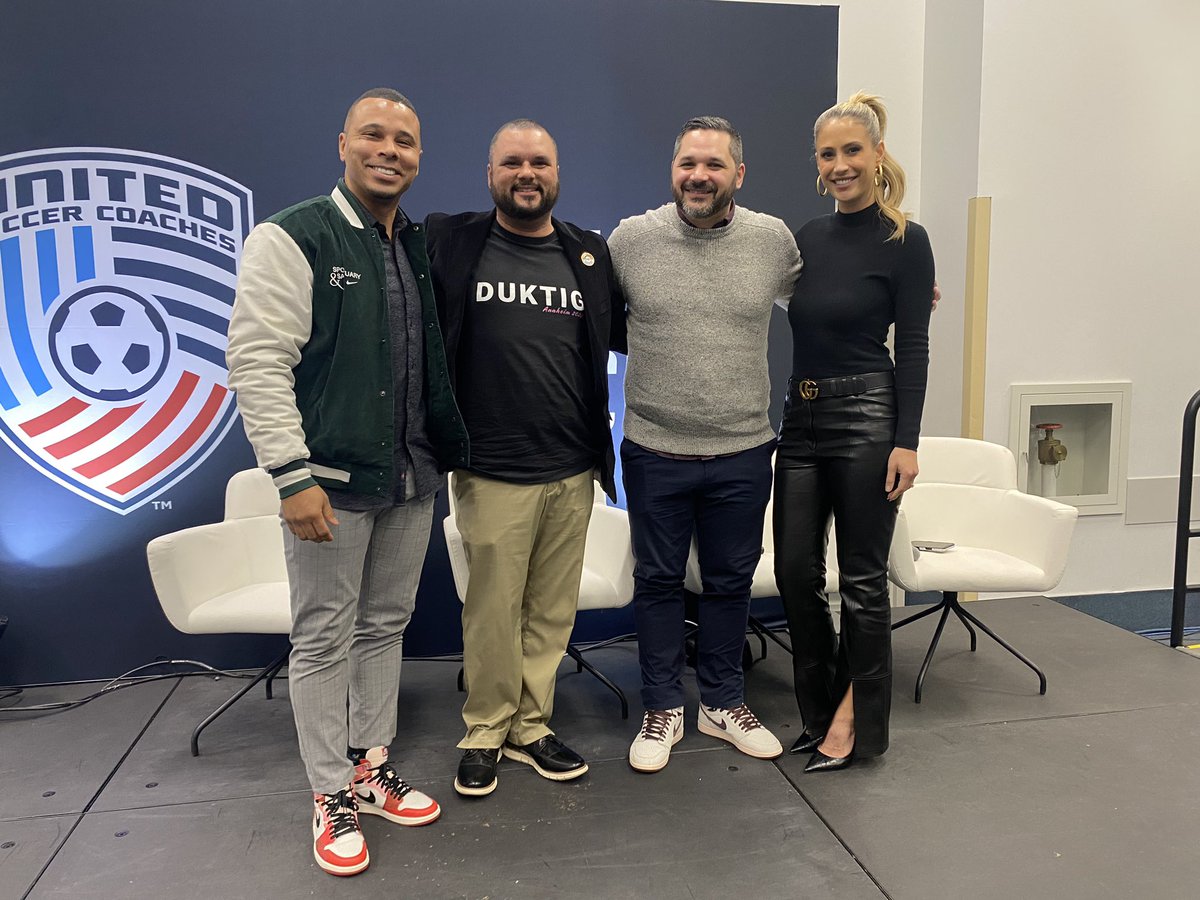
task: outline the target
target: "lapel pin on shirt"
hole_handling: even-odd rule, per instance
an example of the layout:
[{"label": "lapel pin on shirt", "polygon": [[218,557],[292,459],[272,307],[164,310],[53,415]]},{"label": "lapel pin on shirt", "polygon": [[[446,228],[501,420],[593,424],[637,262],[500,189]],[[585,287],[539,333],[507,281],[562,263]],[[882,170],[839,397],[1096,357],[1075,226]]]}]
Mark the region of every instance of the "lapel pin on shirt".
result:
[{"label": "lapel pin on shirt", "polygon": [[595,257],[589,252],[586,251],[581,254],[580,259],[583,265],[590,267],[595,264]]}]

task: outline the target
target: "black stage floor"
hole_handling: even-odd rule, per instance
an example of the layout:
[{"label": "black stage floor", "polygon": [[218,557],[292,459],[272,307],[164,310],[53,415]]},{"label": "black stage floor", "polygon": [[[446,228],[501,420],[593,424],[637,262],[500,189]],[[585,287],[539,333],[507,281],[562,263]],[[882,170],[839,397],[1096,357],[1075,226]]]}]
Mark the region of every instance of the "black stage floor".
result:
[{"label": "black stage floor", "polygon": [[[590,676],[563,665],[555,730],[590,760],[591,773],[574,783],[556,784],[515,763],[502,762],[498,791],[481,801],[459,798],[451,787],[461,726],[454,663],[406,662],[395,756],[403,776],[444,804],[440,821],[412,830],[364,816],[373,864],[363,875],[343,880],[320,873],[311,858],[309,802],[283,683],[271,702],[256,690],[204,734],[199,759],[188,754],[191,727],[240,684],[232,679],[174,679],[125,690],[70,712],[32,718],[6,714],[0,724],[0,898],[284,898],[305,896],[415,898],[808,898],[926,900],[941,898],[1194,898],[1200,818],[1200,661],[1045,599],[982,601],[972,609],[1045,668],[1050,692],[1039,697],[1035,676],[983,636],[974,655],[960,626],[950,622],[918,706],[912,700],[913,681],[933,628],[932,619],[896,632],[892,748],[885,757],[835,774],[804,775],[801,757],[759,762],[695,731],[695,695],[690,693],[686,735],[662,773],[639,776],[624,758],[638,717],[636,651],[629,643],[598,651],[591,658],[631,694],[631,721],[621,721],[615,697]],[[772,644],[768,658],[747,672],[750,705],[787,747],[799,732],[786,653]],[[85,690],[74,686],[26,691],[22,704],[74,697]]]}]

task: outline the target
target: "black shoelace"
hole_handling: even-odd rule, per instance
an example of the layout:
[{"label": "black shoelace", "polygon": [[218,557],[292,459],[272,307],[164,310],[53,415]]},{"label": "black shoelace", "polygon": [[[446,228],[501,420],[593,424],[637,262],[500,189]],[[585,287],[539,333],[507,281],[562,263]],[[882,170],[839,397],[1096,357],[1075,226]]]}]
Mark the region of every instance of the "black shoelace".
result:
[{"label": "black shoelace", "polygon": [[359,827],[357,821],[357,804],[347,790],[342,790],[332,794],[324,795],[322,802],[326,818],[329,823],[330,836],[335,839],[345,834],[358,831]]},{"label": "black shoelace", "polygon": [[382,788],[394,798],[399,799],[409,793],[412,789],[398,774],[390,762],[384,762],[373,772],[370,780],[379,782]]}]

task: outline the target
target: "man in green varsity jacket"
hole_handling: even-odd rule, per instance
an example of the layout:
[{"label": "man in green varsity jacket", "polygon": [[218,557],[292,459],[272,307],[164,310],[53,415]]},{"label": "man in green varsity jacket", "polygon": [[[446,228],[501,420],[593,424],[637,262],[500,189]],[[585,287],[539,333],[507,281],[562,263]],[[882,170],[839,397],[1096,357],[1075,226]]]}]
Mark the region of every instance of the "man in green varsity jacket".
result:
[{"label": "man in green varsity jacket", "polygon": [[397,204],[419,171],[420,123],[410,101],[392,89],[369,90],[350,107],[338,144],[346,172],[332,193],[288,208],[258,225],[246,240],[229,334],[229,376],[257,462],[272,475],[280,493],[292,613],[289,682],[301,753],[314,795],[313,854],[320,868],[335,875],[356,875],[370,863],[357,815],[365,812],[404,825],[426,825],[441,814],[437,802],[403,782],[386,756],[395,734],[403,632],[411,615],[429,536],[435,495],[446,469],[468,464],[467,436],[453,398],[437,319],[422,226],[409,220]]}]

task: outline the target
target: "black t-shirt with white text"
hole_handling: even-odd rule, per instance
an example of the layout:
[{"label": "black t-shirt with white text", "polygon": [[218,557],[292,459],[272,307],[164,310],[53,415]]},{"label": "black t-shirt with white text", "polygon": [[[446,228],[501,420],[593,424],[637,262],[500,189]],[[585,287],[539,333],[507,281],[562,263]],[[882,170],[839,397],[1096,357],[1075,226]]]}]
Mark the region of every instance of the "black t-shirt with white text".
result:
[{"label": "black t-shirt with white text", "polygon": [[505,481],[530,484],[547,483],[577,474],[597,465],[599,450],[591,444],[588,411],[594,398],[583,298],[557,235],[533,238],[512,234],[495,223],[476,270],[472,297],[468,298],[458,361],[457,398],[471,442],[471,472]]}]

